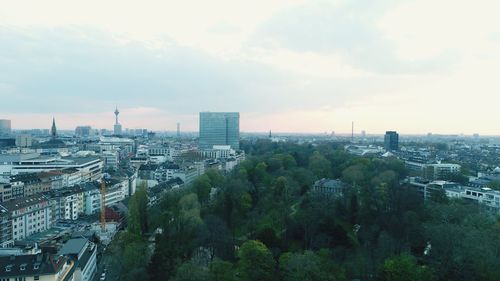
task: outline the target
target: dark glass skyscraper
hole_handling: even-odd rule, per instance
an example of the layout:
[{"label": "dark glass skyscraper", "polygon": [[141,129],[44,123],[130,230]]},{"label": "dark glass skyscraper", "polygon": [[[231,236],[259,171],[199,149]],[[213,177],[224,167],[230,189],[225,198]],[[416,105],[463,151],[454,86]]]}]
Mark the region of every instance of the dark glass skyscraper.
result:
[{"label": "dark glass skyscraper", "polygon": [[399,136],[397,132],[395,131],[387,131],[384,138],[385,149],[388,151],[397,151],[399,148]]},{"label": "dark glass skyscraper", "polygon": [[235,112],[200,112],[200,136],[199,143],[200,149],[212,149],[214,145],[230,145],[232,149],[239,150],[239,113]]}]

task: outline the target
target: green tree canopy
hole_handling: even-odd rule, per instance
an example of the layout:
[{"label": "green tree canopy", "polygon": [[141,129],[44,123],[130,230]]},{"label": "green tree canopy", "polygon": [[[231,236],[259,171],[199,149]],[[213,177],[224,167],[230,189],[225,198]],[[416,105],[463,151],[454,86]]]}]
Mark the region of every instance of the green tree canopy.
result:
[{"label": "green tree canopy", "polygon": [[272,254],[264,244],[258,241],[251,240],[244,243],[238,251],[238,268],[242,277],[242,280],[247,281],[270,281],[275,280],[275,261]]}]

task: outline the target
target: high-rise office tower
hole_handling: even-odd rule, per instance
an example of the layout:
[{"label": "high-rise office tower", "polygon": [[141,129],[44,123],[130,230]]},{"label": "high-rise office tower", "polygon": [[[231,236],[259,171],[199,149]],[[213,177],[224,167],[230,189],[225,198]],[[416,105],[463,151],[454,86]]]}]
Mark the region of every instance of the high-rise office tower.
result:
[{"label": "high-rise office tower", "polygon": [[399,148],[399,136],[397,132],[395,131],[387,131],[384,138],[385,149],[388,151],[397,151]]},{"label": "high-rise office tower", "polygon": [[236,112],[200,112],[200,136],[199,143],[200,149],[212,149],[214,145],[230,145],[232,149],[239,150],[239,121],[240,115]]},{"label": "high-rise office tower", "polygon": [[0,119],[0,136],[3,135],[10,135],[11,131],[11,120],[4,119]]},{"label": "high-rise office tower", "polygon": [[115,115],[115,120],[114,131],[114,135],[116,135],[118,136],[122,134],[122,126],[119,122],[118,117],[120,112],[119,112],[118,108],[116,108],[114,113]]}]

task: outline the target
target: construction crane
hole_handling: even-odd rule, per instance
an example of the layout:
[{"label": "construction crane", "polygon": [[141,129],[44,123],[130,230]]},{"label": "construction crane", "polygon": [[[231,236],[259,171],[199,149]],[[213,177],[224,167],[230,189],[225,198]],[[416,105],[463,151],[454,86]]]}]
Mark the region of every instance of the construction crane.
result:
[{"label": "construction crane", "polygon": [[100,194],[101,192],[101,211],[100,218],[101,228],[102,232],[106,232],[106,207],[105,203],[106,197],[106,185],[104,179],[103,179],[101,183]]}]

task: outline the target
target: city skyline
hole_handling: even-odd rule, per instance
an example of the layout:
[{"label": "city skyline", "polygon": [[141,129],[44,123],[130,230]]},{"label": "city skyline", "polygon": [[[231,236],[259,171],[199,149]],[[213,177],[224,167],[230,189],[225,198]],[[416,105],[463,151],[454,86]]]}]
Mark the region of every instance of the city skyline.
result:
[{"label": "city skyline", "polygon": [[12,119],[14,128],[46,128],[46,121],[56,116],[62,129],[72,129],[83,124],[104,128],[112,127],[110,111],[117,103],[122,112],[121,121],[126,128],[148,127],[153,130],[174,129],[179,121],[185,131],[197,131],[197,114],[201,111],[237,111],[242,114],[241,131],[264,132],[349,132],[352,119],[360,130],[382,134],[389,128],[405,134],[424,134],[428,133],[499,135],[500,131],[494,125],[500,89],[496,79],[500,63],[500,21],[495,13],[500,5],[497,1],[483,0],[470,4],[447,0],[363,1],[253,1],[249,3],[235,1],[191,2],[150,1],[138,3],[123,1],[88,1],[77,3],[54,1],[4,2],[0,15],[0,118]]},{"label": "city skyline", "polygon": [[[269,130],[274,133],[281,134],[331,134],[350,137],[352,133],[355,136],[382,136],[387,132],[387,128],[381,131],[372,132],[357,128],[352,132],[352,127],[355,124],[349,123],[351,131],[338,131],[334,130],[328,131],[291,131]],[[111,125],[107,124],[99,125],[91,125],[100,123],[77,123],[73,120],[68,120],[62,124],[70,124],[70,127],[59,126],[59,121],[57,121],[59,131],[75,131],[82,127],[89,127],[93,130],[107,130],[113,132],[115,129],[115,122]],[[460,132],[409,132],[405,132],[404,129],[401,134],[409,136],[422,136],[426,135],[445,136],[450,135],[481,136],[496,137],[500,136],[500,134],[480,134],[477,132],[468,133]],[[183,123],[177,121],[173,126],[156,129],[148,128],[147,126],[123,127],[123,131],[128,130],[146,129],[151,131],[162,132],[178,132],[177,126]],[[12,131],[41,130],[51,131],[52,125],[48,126],[44,125],[40,127],[15,127],[14,120],[4,118],[3,120],[12,122]],[[183,129],[183,133],[194,133],[199,132],[199,116],[200,112],[194,117],[198,119],[195,121],[197,128],[191,129]],[[258,131],[244,130],[244,129],[240,132],[247,133],[269,134],[269,131]],[[203,112],[216,113],[220,113],[221,112],[207,111]],[[52,115],[51,120],[57,119]],[[116,115],[113,117],[116,123]],[[75,124],[75,126],[71,128],[71,124]],[[32,125],[34,122],[30,122]],[[193,128],[193,126],[188,127]]]}]

